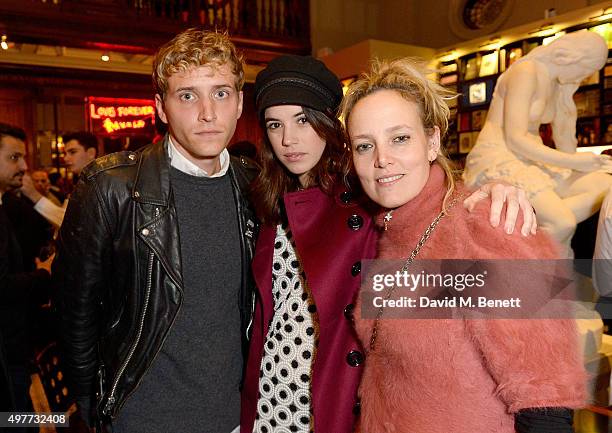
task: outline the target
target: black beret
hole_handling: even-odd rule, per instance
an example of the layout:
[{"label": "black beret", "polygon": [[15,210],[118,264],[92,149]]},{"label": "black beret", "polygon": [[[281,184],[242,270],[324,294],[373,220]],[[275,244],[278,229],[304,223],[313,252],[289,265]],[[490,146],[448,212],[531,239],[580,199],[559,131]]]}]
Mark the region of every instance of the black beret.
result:
[{"label": "black beret", "polygon": [[255,84],[255,104],[258,115],[261,120],[266,108],[278,105],[296,105],[308,107],[325,113],[330,116],[335,116],[343,95],[342,86],[337,77],[326,67],[324,63],[310,56],[284,55],[273,59],[267,67],[258,73]]}]

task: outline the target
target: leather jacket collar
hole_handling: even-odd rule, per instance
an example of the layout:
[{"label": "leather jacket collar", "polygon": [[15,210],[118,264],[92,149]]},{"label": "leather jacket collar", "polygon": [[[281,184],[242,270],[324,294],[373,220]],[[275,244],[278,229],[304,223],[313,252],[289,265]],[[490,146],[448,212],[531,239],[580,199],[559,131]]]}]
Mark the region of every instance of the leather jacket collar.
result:
[{"label": "leather jacket collar", "polygon": [[138,202],[168,207],[169,203],[170,189],[169,171],[170,163],[167,152],[168,140],[167,135],[164,140],[157,143],[144,149],[138,165],[136,177],[132,191],[132,196],[134,200]]}]

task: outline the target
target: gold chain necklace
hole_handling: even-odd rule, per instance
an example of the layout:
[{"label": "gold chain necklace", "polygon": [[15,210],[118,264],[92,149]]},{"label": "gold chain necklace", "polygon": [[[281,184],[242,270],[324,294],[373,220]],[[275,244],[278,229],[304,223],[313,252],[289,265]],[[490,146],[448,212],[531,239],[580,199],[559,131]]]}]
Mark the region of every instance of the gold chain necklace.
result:
[{"label": "gold chain necklace", "polygon": [[[442,218],[447,215],[449,210],[456,204],[460,197],[456,195],[446,208],[442,210],[426,229],[415,247],[401,269],[401,273],[405,273],[416,257]],[[369,353],[374,350],[377,337],[379,322],[383,314],[385,302],[383,302],[379,308],[374,321],[370,342]],[[396,288],[395,284],[389,290],[385,298],[385,301],[389,300]],[[392,217],[390,210],[385,217],[385,230],[387,229],[387,225]]]}]

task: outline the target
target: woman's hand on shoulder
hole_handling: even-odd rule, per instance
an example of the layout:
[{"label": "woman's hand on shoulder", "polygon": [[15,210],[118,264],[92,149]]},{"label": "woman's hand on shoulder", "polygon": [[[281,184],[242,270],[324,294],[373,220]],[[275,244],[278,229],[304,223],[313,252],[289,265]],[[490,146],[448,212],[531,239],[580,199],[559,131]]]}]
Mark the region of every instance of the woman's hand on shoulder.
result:
[{"label": "woman's hand on shoulder", "polygon": [[521,228],[522,236],[535,235],[537,228],[537,222],[534,209],[526,196],[525,191],[512,185],[497,182],[484,184],[476,191],[463,201],[464,207],[471,213],[480,201],[490,197],[491,199],[491,205],[489,219],[491,226],[496,227],[500,224],[502,211],[505,203],[507,204],[506,209],[504,231],[509,234],[513,233],[517,222],[519,211],[521,211],[523,216],[523,224]]}]

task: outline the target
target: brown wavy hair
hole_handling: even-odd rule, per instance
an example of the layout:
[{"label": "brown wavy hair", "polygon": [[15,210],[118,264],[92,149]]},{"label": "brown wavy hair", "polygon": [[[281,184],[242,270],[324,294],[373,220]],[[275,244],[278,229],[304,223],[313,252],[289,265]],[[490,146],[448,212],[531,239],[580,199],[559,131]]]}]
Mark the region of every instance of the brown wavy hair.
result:
[{"label": "brown wavy hair", "polygon": [[[277,225],[284,219],[283,200],[284,194],[299,190],[301,186],[297,177],[289,172],[278,159],[274,153],[266,132],[264,133],[264,142],[258,154],[258,159],[262,169],[254,182],[251,190],[251,194],[256,211],[262,223],[269,225]],[[327,144],[319,161],[311,171],[310,181],[308,187],[316,186],[328,194],[332,194],[335,181],[347,178],[350,165],[350,150],[344,143],[344,137],[341,123],[331,112],[327,114],[307,107],[302,107],[304,114],[310,125],[314,130]],[[262,118],[261,125],[265,132],[265,124]]]}]

